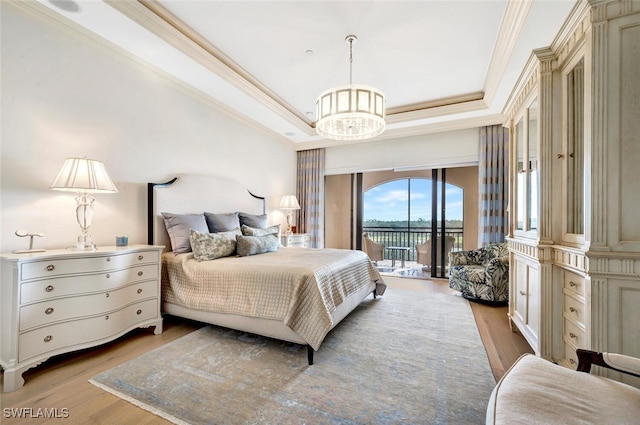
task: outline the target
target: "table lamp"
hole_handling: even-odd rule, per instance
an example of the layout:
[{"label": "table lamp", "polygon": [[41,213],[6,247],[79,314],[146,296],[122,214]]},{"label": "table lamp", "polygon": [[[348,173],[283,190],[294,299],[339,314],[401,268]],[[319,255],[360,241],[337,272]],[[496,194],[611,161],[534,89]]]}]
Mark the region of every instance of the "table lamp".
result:
[{"label": "table lamp", "polygon": [[94,251],[96,247],[88,230],[92,223],[94,213],[93,208],[94,198],[92,193],[116,193],[118,191],[109,176],[103,163],[99,161],[85,158],[67,158],[64,163],[60,171],[50,187],[51,190],[71,192],[77,193],[76,200],[77,203],[76,214],[77,221],[81,228],[81,233],[77,240],[77,244],[73,248],[77,250],[90,250]]},{"label": "table lamp", "polygon": [[297,199],[295,195],[285,195],[281,200],[280,205],[280,209],[287,210],[287,226],[286,235],[292,235],[291,226],[291,218],[293,210],[299,210],[300,206]]}]

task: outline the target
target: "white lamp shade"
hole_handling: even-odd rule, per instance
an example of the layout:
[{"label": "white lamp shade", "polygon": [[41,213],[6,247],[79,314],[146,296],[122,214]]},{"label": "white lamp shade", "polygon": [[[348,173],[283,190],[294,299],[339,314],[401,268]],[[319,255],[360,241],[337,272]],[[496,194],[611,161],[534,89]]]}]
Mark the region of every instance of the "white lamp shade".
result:
[{"label": "white lamp shade", "polygon": [[295,210],[300,209],[300,206],[297,199],[294,195],[285,195],[281,200],[280,205],[280,209],[291,210]]},{"label": "white lamp shade", "polygon": [[99,161],[85,158],[67,158],[64,163],[60,171],[50,187],[51,190],[65,191],[87,193],[114,193],[118,191],[109,176],[103,163]]}]

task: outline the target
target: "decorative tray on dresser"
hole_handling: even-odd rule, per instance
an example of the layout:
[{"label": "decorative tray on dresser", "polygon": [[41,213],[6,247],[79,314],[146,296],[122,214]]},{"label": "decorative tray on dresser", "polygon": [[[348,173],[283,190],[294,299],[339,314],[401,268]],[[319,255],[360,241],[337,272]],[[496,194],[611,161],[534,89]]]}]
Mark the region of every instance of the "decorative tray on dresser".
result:
[{"label": "decorative tray on dresser", "polygon": [[100,247],[95,251],[78,251],[62,249],[26,254],[0,254],[1,268],[0,297],[0,364],[4,371],[3,392],[14,391],[24,384],[22,373],[55,355],[98,345],[116,339],[134,328],[155,326],[154,334],[162,334],[162,319],[160,311],[160,257],[163,247],[147,245],[133,245],[122,247]]}]

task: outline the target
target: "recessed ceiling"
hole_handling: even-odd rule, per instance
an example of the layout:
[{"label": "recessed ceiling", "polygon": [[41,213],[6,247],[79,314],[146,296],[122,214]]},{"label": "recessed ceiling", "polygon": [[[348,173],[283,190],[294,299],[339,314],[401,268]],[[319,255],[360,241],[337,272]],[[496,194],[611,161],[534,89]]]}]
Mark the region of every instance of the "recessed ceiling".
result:
[{"label": "recessed ceiling", "polygon": [[164,73],[199,93],[229,113],[292,143],[297,150],[343,143],[323,139],[314,132],[315,102],[318,95],[328,88],[349,83],[349,49],[344,37],[353,33],[359,38],[353,47],[353,83],[373,86],[383,91],[387,99],[387,130],[377,140],[494,124],[502,121],[502,109],[532,49],[549,46],[575,4],[575,0],[541,0],[341,1],[194,1],[174,0],[126,2],[105,1],[39,0],[45,6]]}]

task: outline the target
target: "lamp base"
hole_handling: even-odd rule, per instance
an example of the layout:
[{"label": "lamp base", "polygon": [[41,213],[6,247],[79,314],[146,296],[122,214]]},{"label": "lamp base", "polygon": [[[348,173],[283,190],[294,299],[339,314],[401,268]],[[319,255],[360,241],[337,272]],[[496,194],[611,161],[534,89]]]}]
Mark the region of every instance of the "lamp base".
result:
[{"label": "lamp base", "polygon": [[96,245],[94,244],[90,235],[80,235],[79,237],[78,235],[78,240],[76,245],[69,248],[70,249],[78,251],[96,251]]}]

